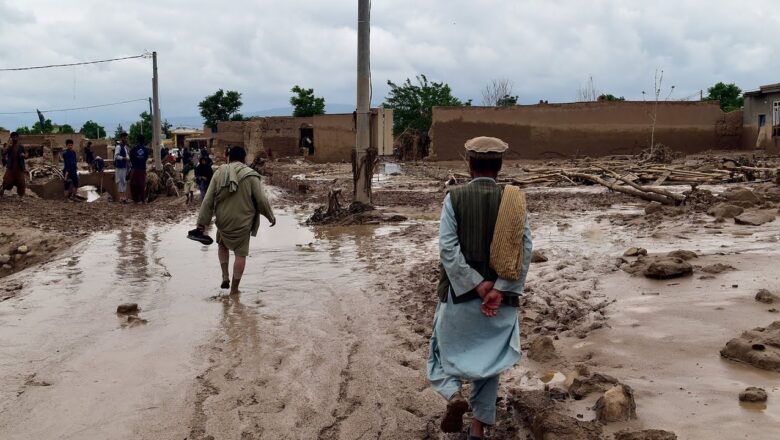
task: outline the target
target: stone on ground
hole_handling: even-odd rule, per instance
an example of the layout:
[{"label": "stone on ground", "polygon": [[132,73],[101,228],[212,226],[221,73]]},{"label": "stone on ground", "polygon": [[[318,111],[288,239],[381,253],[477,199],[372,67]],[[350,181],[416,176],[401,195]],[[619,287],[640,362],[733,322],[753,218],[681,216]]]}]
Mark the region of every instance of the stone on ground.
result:
[{"label": "stone on ground", "polygon": [[667,257],[678,258],[686,261],[698,258],[698,256],[695,252],[686,250],[678,250],[667,253]]},{"label": "stone on ground", "polygon": [[704,266],[701,270],[704,272],[711,274],[717,274],[728,271],[737,270],[732,266],[727,264],[719,263],[715,263],[715,264]]},{"label": "stone on ground", "polygon": [[745,211],[742,207],[727,203],[718,203],[710,208],[707,212],[708,214],[717,218],[733,218],[743,213]]},{"label": "stone on ground", "polygon": [[121,314],[129,314],[136,313],[139,311],[138,304],[136,303],[123,303],[125,304],[120,304],[117,308],[117,309],[116,313]]},{"label": "stone on ground", "polygon": [[690,275],[693,273],[693,266],[689,263],[680,258],[657,258],[646,267],[643,272],[645,277],[659,279],[666,279],[680,277]]},{"label": "stone on ground", "polygon": [[746,363],[761,369],[780,372],[780,321],[775,321],[767,327],[760,327],[744,332],[740,337],[730,340],[720,352],[722,357],[732,360]]},{"label": "stone on ground", "polygon": [[636,432],[624,431],[617,432],[615,435],[615,440],[677,440],[677,437],[675,433],[668,431],[652,429],[637,431]]},{"label": "stone on ground", "polygon": [[533,340],[528,351],[528,357],[533,360],[539,362],[546,362],[557,358],[552,338],[549,336],[540,336]]},{"label": "stone on ground", "polygon": [[629,257],[642,256],[646,256],[647,254],[647,250],[643,248],[635,247],[631,247],[624,252],[623,256]]},{"label": "stone on ground", "polygon": [[575,400],[579,400],[594,392],[604,392],[613,387],[619,384],[618,380],[611,376],[599,373],[594,373],[586,377],[579,377],[575,378],[569,388],[569,392]]},{"label": "stone on ground", "polygon": [[766,210],[760,211],[747,211],[738,216],[735,217],[735,223],[744,225],[755,226],[760,226],[766,223],[772,222],[776,217],[774,213]]},{"label": "stone on ground", "polygon": [[760,198],[754,193],[750,189],[742,187],[738,187],[734,188],[730,188],[726,190],[721,194],[721,198],[728,201],[747,205],[749,206],[757,204],[761,202]]},{"label": "stone on ground", "polygon": [[547,256],[545,254],[542,250],[533,250],[532,253],[532,258],[531,262],[534,263],[538,263],[547,262],[548,260]]},{"label": "stone on ground", "polygon": [[742,391],[739,395],[739,401],[744,402],[766,402],[768,398],[766,391],[764,389],[756,387],[749,387]]},{"label": "stone on ground", "polygon": [[778,300],[778,296],[773,294],[767,289],[762,289],[755,295],[755,300],[767,304],[771,304]]},{"label": "stone on ground", "polygon": [[604,423],[626,421],[636,418],[636,405],[633,390],[627,385],[623,384],[619,384],[608,390],[604,394],[596,403],[594,408],[598,420]]}]

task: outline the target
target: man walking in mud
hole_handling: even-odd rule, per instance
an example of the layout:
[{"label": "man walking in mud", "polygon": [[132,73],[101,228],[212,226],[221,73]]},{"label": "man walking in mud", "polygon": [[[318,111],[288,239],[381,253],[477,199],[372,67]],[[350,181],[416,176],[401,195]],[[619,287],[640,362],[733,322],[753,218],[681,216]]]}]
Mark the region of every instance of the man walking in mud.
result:
[{"label": "man walking in mud", "polygon": [[145,139],[143,135],[138,135],[138,144],[130,152],[131,169],[130,176],[130,185],[131,195],[134,203],[146,203],[146,188],[147,166],[147,162],[151,155],[151,150],[145,146]]},{"label": "man walking in mud", "polygon": [[[214,216],[217,229],[218,256],[222,273],[222,289],[230,288],[230,295],[239,294],[239,287],[249,251],[250,236],[257,236],[261,215],[267,218],[272,228],[276,224],[276,220],[261,183],[261,176],[254,170],[245,164],[246,152],[243,147],[233,147],[228,157],[229,163],[219,167],[214,174],[201,205],[197,228],[190,232],[189,238],[206,243],[208,238],[203,232]],[[232,281],[229,272],[229,251],[233,251],[235,256]]]},{"label": "man walking in mud", "polygon": [[[496,402],[500,374],[514,365],[520,358],[519,326],[517,309],[531,258],[532,244],[525,209],[525,198],[518,188],[509,186],[502,188],[495,182],[502,165],[503,154],[509,147],[498,138],[479,137],[468,141],[465,145],[468,154],[471,182],[453,190],[445,197],[440,226],[440,254],[442,270],[438,290],[440,301],[435,314],[428,363],[428,377],[434,389],[449,401],[441,425],[443,432],[460,432],[463,427],[462,417],[470,405],[474,416],[469,435],[471,440],[484,438],[484,426],[496,424]],[[462,386],[466,379],[472,384],[468,400],[463,396]]]},{"label": "man walking in mud", "polygon": [[6,190],[10,190],[15,187],[19,197],[23,197],[26,189],[25,172],[25,164],[26,154],[23,147],[19,143],[19,136],[15,131],[10,134],[11,144],[3,148],[2,155],[2,161],[6,168],[0,188],[0,196],[1,198]]}]

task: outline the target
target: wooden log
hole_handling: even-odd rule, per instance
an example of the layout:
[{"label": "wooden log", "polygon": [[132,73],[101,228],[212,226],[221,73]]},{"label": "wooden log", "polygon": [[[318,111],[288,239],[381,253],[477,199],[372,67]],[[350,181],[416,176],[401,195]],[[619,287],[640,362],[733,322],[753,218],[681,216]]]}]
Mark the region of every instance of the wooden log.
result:
[{"label": "wooden log", "polygon": [[628,187],[619,185],[616,183],[611,183],[604,180],[597,176],[589,174],[576,172],[569,172],[563,171],[560,173],[567,177],[572,178],[578,178],[592,182],[608,188],[614,191],[630,195],[647,201],[658,202],[662,204],[674,206],[678,205],[678,201],[660,194],[652,192],[647,192],[630,186]]}]

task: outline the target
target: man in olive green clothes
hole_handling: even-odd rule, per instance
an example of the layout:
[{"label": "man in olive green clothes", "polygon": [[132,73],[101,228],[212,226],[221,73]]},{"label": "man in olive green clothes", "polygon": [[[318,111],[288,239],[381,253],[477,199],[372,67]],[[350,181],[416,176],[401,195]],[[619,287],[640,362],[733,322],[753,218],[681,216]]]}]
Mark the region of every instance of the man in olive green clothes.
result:
[{"label": "man in olive green clothes", "polygon": [[[198,229],[202,232],[211,221],[212,217],[216,216],[215,224],[217,228],[218,255],[222,272],[222,289],[230,288],[230,295],[239,293],[238,287],[244,270],[249,249],[250,236],[256,236],[259,228],[260,215],[266,217],[273,228],[276,220],[261,183],[261,176],[245,164],[246,152],[243,147],[235,147],[230,150],[229,163],[218,168],[214,174],[201,206],[198,222]],[[234,252],[235,258],[231,283],[228,269],[230,249]]]}]

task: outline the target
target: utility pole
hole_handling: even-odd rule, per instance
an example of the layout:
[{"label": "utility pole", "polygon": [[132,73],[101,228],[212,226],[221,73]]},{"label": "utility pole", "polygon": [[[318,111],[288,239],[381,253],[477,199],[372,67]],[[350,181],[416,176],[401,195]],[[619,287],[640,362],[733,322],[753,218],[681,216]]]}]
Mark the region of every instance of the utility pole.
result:
[{"label": "utility pole", "polygon": [[162,170],[162,163],[160,155],[160,129],[161,125],[160,120],[160,113],[158,89],[157,57],[156,50],[152,53],[153,61],[153,102],[152,125],[152,147],[154,159],[154,165],[155,169]]},{"label": "utility pole", "polygon": [[356,143],[356,149],[353,163],[354,201],[371,205],[371,180],[373,172],[373,167],[376,154],[371,154],[370,146],[370,18],[370,0],[358,0],[358,35],[357,80]]}]

